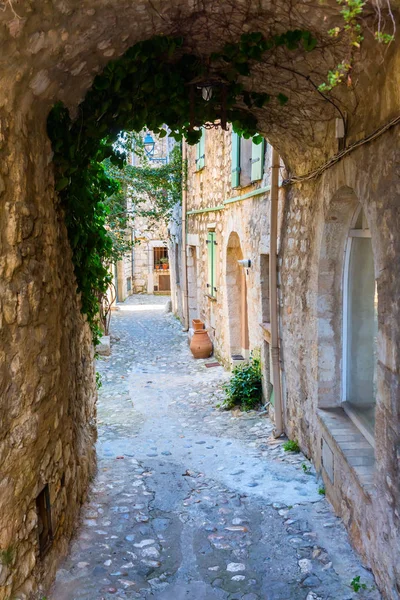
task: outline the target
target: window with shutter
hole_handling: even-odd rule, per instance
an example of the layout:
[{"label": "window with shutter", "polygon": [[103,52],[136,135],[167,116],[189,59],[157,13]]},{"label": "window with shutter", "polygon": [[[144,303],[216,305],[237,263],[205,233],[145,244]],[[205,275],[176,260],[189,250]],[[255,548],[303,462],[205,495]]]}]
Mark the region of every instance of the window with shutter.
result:
[{"label": "window with shutter", "polygon": [[259,144],[252,143],[252,148],[251,171],[251,181],[253,182],[262,179],[264,170],[265,141],[264,140]]},{"label": "window with shutter", "polygon": [[209,296],[216,297],[217,288],[216,287],[216,272],[217,248],[216,235],[215,231],[209,231],[207,241],[208,263],[208,271],[207,288],[207,292]]},{"label": "window with shutter", "polygon": [[232,131],[232,142],[231,165],[231,182],[232,188],[239,187],[240,183],[240,170],[241,172],[240,163],[240,136],[236,132]]},{"label": "window with shutter", "polygon": [[196,170],[198,171],[204,168],[205,166],[205,131],[203,127],[201,130],[201,136],[199,141],[196,145]]}]

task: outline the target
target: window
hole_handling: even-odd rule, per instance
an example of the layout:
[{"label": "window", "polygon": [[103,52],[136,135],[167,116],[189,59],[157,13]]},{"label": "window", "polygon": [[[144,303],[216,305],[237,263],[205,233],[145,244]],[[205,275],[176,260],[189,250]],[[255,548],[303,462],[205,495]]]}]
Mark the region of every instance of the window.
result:
[{"label": "window", "polygon": [[212,297],[216,297],[217,288],[216,287],[216,262],[217,258],[216,253],[217,248],[216,235],[215,231],[209,231],[208,234],[207,244],[208,258],[208,280],[207,287],[208,295]]},{"label": "window", "polygon": [[48,484],[46,484],[42,491],[39,494],[36,499],[36,506],[38,518],[38,528],[39,550],[41,556],[43,556],[51,545],[52,537],[51,511],[49,489]]},{"label": "window", "polygon": [[232,164],[231,171],[231,180],[232,188],[248,186],[253,182],[262,179],[264,170],[265,140],[260,144],[255,144],[252,139],[246,139],[239,136],[236,132],[232,131],[232,151],[231,160]]},{"label": "window", "polygon": [[374,264],[370,230],[363,212],[360,206],[353,219],[352,226],[349,232],[346,250],[344,277],[343,360],[343,398],[345,410],[370,442],[373,443],[375,419],[376,387],[377,312],[377,293],[374,272]]},{"label": "window", "polygon": [[205,166],[205,130],[203,127],[201,130],[201,136],[199,141],[196,145],[196,171],[198,171],[204,168]]},{"label": "window", "polygon": [[156,247],[153,249],[154,257],[154,267],[156,270],[163,269],[167,269],[169,268],[169,264],[168,251],[167,247]]}]

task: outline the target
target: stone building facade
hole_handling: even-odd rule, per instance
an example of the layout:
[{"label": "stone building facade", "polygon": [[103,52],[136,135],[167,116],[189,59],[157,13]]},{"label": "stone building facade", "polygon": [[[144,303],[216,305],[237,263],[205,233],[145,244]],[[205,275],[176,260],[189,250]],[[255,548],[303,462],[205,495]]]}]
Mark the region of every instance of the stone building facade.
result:
[{"label": "stone building facade", "polygon": [[[396,231],[400,219],[397,178],[393,178],[393,169],[398,159],[398,130],[383,135],[370,146],[366,144],[311,181],[279,187],[278,254],[280,361],[284,427],[289,438],[297,440],[305,454],[312,459],[323,480],[327,496],[350,532],[353,543],[373,571],[387,598],[400,598],[400,538],[399,521],[400,497],[399,380],[397,373],[397,323],[392,309],[397,305],[399,282],[399,249]],[[228,366],[247,358],[251,351],[261,349],[265,395],[274,415],[274,399],[270,365],[269,287],[268,278],[270,239],[269,215],[271,147],[267,142],[262,177],[252,182],[245,173],[247,160],[254,161],[246,141],[241,140],[240,178],[237,174],[236,137],[229,131],[204,131],[204,144],[187,150],[188,169],[185,250],[179,240],[178,259],[185,251],[187,272],[173,278],[173,282],[187,280],[187,302],[182,296],[181,286],[173,285],[174,308],[185,323],[196,317],[203,320],[213,342],[215,356]],[[286,175],[282,167],[281,181]]]},{"label": "stone building facade", "polygon": [[[148,294],[161,293],[169,294],[171,289],[169,257],[168,252],[168,232],[167,225],[163,223],[156,223],[145,216],[139,214],[135,211],[129,192],[127,198],[127,210],[131,216],[126,234],[128,240],[134,242],[131,251],[127,252],[115,266],[114,273],[114,279],[118,301],[123,301],[130,295],[136,293],[144,293]],[[129,159],[129,164],[140,167],[142,161],[151,166],[167,164],[175,142],[168,134],[162,138],[149,132],[140,132],[141,139],[151,148],[147,152],[145,147],[143,156],[131,152]],[[139,208],[150,208],[146,204]]]},{"label": "stone building facade", "polygon": [[[270,164],[272,147],[268,144],[255,145],[251,140],[241,139],[230,131],[214,130],[203,130],[203,146],[187,147],[187,242],[186,247],[188,307],[189,327],[193,318],[199,318],[204,321],[213,341],[215,354],[227,367],[249,358],[252,351],[266,351],[268,342],[269,303],[268,280]],[[173,308],[183,318],[183,305],[176,291],[176,280],[181,288],[185,273],[177,274],[177,263],[182,270],[180,239],[176,232],[170,249],[173,268]],[[233,145],[237,146],[237,165],[232,166]],[[250,260],[250,267],[244,267],[239,264],[238,260]]]}]

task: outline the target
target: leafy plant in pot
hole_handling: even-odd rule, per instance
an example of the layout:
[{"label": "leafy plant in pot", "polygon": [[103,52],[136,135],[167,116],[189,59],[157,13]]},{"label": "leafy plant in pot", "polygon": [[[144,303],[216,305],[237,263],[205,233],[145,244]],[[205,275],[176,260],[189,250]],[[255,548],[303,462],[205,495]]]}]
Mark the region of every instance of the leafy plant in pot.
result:
[{"label": "leafy plant in pot", "polygon": [[161,263],[163,269],[166,270],[169,268],[169,259],[165,257],[164,257],[160,259],[160,263]]}]

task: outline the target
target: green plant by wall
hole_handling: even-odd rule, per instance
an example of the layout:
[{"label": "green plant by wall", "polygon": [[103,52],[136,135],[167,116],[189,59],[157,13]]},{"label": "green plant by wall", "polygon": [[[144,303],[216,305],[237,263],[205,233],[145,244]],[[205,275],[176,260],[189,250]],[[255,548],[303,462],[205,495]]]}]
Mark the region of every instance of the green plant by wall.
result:
[{"label": "green plant by wall", "polygon": [[244,411],[253,409],[260,405],[262,397],[261,361],[259,355],[253,355],[250,360],[249,363],[235,367],[232,372],[232,376],[228,383],[224,385],[225,396],[224,407],[228,409],[238,406]]},{"label": "green plant by wall", "polygon": [[358,593],[361,590],[365,590],[367,589],[367,585],[365,583],[361,582],[361,578],[359,574],[358,576],[354,577],[350,583],[350,585],[354,592]]},{"label": "green plant by wall", "polygon": [[96,386],[98,390],[102,387],[102,377],[100,373],[98,372],[96,372]]},{"label": "green plant by wall", "polygon": [[300,452],[300,448],[296,440],[287,440],[283,445],[284,452],[285,451],[289,452],[289,451],[298,453]]},{"label": "green plant by wall", "polygon": [[[209,69],[225,81],[226,117],[238,133],[248,138],[257,135],[257,121],[250,109],[262,107],[266,102],[287,103],[288,97],[281,93],[272,96],[247,89],[243,82],[252,72],[252,67],[274,49],[285,47],[290,51],[310,52],[316,47],[316,41],[309,31],[293,30],[266,39],[260,32],[242,34],[238,43],[226,44],[219,53],[215,53],[206,61],[183,51],[184,40],[180,37],[158,36],[134,45],[120,58],[110,62],[95,79],[92,87],[79,107],[77,119],[73,122],[66,107],[61,102],[55,105],[48,116],[48,133],[52,143],[56,188],[65,211],[65,220],[72,252],[77,289],[81,297],[81,310],[87,316],[95,342],[99,334],[97,325],[98,297],[107,290],[111,278],[107,265],[113,254],[113,243],[106,226],[109,209],[107,199],[120,191],[120,183],[109,177],[104,162],[107,158],[112,165],[124,167],[125,154],[116,143],[121,131],[140,131],[147,128],[162,137],[167,134],[162,125],[168,125],[174,138],[179,141],[184,137],[191,145],[198,141],[200,133],[192,124],[199,126],[219,119],[221,115],[221,99],[217,93],[206,103],[198,93],[191,104],[188,84],[198,77],[206,77]],[[194,114],[195,123],[190,121]],[[263,141],[259,135],[256,141]]]}]

